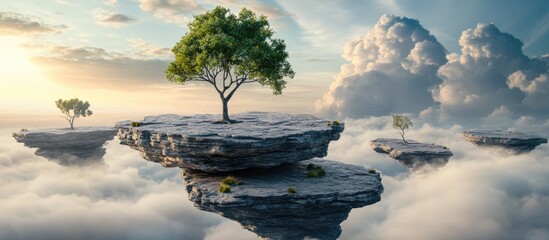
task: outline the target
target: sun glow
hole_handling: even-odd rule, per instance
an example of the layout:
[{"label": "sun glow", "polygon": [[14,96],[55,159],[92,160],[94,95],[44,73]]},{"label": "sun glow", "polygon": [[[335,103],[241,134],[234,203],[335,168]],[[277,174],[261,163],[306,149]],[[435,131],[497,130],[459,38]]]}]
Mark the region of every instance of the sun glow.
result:
[{"label": "sun glow", "polygon": [[29,49],[21,48],[22,38],[12,37],[0,37],[0,70],[0,82],[1,86],[0,93],[0,107],[2,114],[17,113],[22,113],[31,111],[35,113],[45,110],[43,106],[45,97],[49,99],[47,95],[54,94],[59,91],[57,88],[41,76],[41,68],[31,62],[32,53]]}]

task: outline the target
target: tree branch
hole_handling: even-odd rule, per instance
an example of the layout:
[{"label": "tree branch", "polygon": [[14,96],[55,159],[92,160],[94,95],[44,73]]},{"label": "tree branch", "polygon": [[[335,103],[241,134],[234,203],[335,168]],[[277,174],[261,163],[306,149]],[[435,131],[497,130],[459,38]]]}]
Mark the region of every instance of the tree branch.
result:
[{"label": "tree branch", "polygon": [[230,83],[226,88],[225,90],[230,88],[233,84],[234,83],[236,82],[233,78],[232,74],[229,69],[228,74],[229,78],[230,76]]},{"label": "tree branch", "polygon": [[227,97],[226,99],[229,100],[231,99],[233,95],[236,91],[243,83],[243,81],[244,83],[246,79],[244,76],[240,82],[236,81],[236,85],[234,89],[232,90],[231,91]]},{"label": "tree branch", "polygon": [[219,72],[214,68],[213,72],[206,66],[204,67],[207,74],[210,78],[210,83],[215,87],[216,91],[220,94],[224,93],[218,88],[216,78]]},{"label": "tree branch", "polygon": [[243,83],[251,83],[258,82],[258,80],[252,80],[248,81],[244,81]]}]

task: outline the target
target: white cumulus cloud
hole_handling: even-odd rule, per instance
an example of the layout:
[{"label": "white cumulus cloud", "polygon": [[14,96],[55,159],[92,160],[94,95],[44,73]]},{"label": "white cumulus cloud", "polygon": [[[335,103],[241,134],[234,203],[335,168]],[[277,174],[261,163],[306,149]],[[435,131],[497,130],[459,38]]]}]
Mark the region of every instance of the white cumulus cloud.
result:
[{"label": "white cumulus cloud", "polygon": [[549,107],[546,103],[549,99],[549,85],[547,81],[548,68],[546,62],[525,56],[522,51],[522,42],[510,34],[502,32],[493,24],[478,24],[475,28],[464,31],[461,36],[459,42],[462,47],[461,54],[453,56],[450,61],[439,69],[439,75],[445,81],[433,92],[433,96],[441,105],[441,113],[445,116],[455,118],[481,118],[500,113],[504,108],[511,116],[518,117],[525,115],[544,116],[549,115]]},{"label": "white cumulus cloud", "polygon": [[339,74],[331,85],[329,90],[316,104],[316,111],[322,115],[344,117],[382,116],[395,112],[407,112],[416,113],[435,104],[430,91],[443,81],[436,74],[439,67],[446,63],[446,52],[444,48],[430,32],[421,26],[418,20],[384,14],[373,28],[366,35],[348,43],[345,47],[343,57],[350,62],[343,65]]}]

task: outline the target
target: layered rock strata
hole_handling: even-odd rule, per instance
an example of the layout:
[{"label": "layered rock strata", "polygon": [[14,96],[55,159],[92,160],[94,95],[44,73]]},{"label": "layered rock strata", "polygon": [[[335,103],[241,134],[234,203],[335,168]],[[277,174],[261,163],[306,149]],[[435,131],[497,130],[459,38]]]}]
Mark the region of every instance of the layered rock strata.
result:
[{"label": "layered rock strata", "polygon": [[284,163],[292,163],[310,159],[316,157],[323,157],[327,155],[328,144],[333,140],[338,140],[345,126],[341,123],[328,121],[311,115],[259,112],[247,112],[249,113],[234,114],[230,117],[240,122],[231,124],[222,124],[216,123],[219,119],[219,115],[206,114],[189,116],[177,115],[165,115],[145,117],[142,121],[136,122],[128,121],[118,122],[116,126],[121,143],[139,151],[144,158],[148,160],[161,163],[164,167],[178,167],[195,169],[210,172],[231,171],[250,168],[268,168],[280,165]]},{"label": "layered rock strata", "polygon": [[22,142],[26,146],[32,148],[37,148],[35,154],[56,162],[62,165],[70,166],[75,165],[87,165],[102,162],[102,159],[106,152],[103,147],[106,141],[113,139],[116,134],[116,129],[112,127],[98,126],[90,126],[88,127],[79,127],[72,130],[70,128],[62,129],[46,129],[22,130],[12,135],[18,142]]},{"label": "layered rock strata", "polygon": [[400,161],[405,166],[414,170],[419,170],[427,166],[431,166],[437,168],[445,166],[453,154],[447,147],[434,144],[421,143],[413,140],[407,140],[407,143],[400,139],[390,138],[380,138],[371,141],[370,145],[375,152],[387,154],[391,157]]},{"label": "layered rock strata", "polygon": [[478,146],[483,147],[499,149],[502,149],[513,154],[519,154],[528,153],[540,145],[548,142],[548,139],[543,137],[513,131],[493,130],[470,130],[461,132],[463,138],[468,141]]},{"label": "layered rock strata", "polygon": [[[373,204],[380,201],[380,196],[383,191],[380,174],[373,170],[369,170],[361,166],[346,164],[327,160],[314,159],[292,164],[287,164],[267,170],[259,169],[215,174],[189,169],[183,169],[182,174],[190,200],[201,210],[214,212],[238,222],[245,228],[267,239],[303,239],[307,237],[319,239],[336,239],[341,233],[340,223],[346,219],[351,209]],[[240,184],[232,184],[228,193],[220,193],[218,189],[221,181],[229,175],[233,176]],[[326,175],[316,178],[307,177],[308,167],[313,165],[325,169]],[[289,187],[295,188],[295,193],[289,193]]]}]

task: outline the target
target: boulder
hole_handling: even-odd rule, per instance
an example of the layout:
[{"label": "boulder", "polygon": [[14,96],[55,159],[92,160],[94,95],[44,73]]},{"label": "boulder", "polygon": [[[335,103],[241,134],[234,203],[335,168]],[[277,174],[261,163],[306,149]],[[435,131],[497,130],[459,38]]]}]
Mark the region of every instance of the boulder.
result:
[{"label": "boulder", "polygon": [[176,167],[196,169],[209,172],[216,172],[231,171],[250,168],[268,168],[280,165],[284,163],[292,163],[310,159],[316,157],[323,157],[327,155],[328,144],[333,140],[337,140],[344,128],[343,123],[334,123],[311,115],[264,112],[249,112],[230,115],[239,123],[227,124],[219,124],[220,115],[206,114],[186,116],[182,115],[170,115],[150,116],[139,122],[123,121],[116,124],[121,143],[139,151],[144,158],[148,160],[161,163],[164,167]]},{"label": "boulder", "polygon": [[434,144],[422,143],[412,140],[407,140],[407,144],[400,139],[390,138],[379,138],[371,141],[370,145],[375,152],[387,154],[391,157],[398,160],[407,167],[417,172],[427,166],[437,168],[445,166],[453,154],[447,147]]},{"label": "boulder", "polygon": [[[275,168],[267,169],[252,169],[227,173],[218,173],[214,174],[190,169],[183,169],[182,174],[190,200],[201,210],[217,213],[227,218],[237,221],[245,228],[266,239],[302,239],[309,237],[320,239],[337,239],[341,233],[340,223],[346,219],[351,209],[373,204],[380,201],[383,190],[380,174],[373,170],[369,170],[364,167],[326,160],[312,159],[293,164],[285,164]],[[234,177],[235,183],[230,186],[230,192],[220,193],[218,189],[222,180],[229,175]],[[327,173],[321,177],[308,177],[307,173],[312,166],[320,167]],[[295,187],[295,193],[289,193],[289,187]]]},{"label": "boulder", "polygon": [[69,128],[57,129],[59,128],[26,130],[24,129],[12,135],[18,142],[22,142],[26,146],[32,148],[38,148],[35,152],[36,155],[44,157],[49,160],[54,161],[62,165],[76,165],[80,166],[98,163],[102,163],[102,159],[106,152],[103,146],[108,140],[112,140],[116,133],[116,129],[112,127],[100,126],[88,126],[86,127],[78,127],[73,130]]},{"label": "boulder", "polygon": [[463,138],[468,141],[478,146],[483,147],[506,150],[507,153],[518,154],[528,153],[537,147],[537,146],[548,142],[549,139],[538,136],[526,134],[514,131],[492,130],[470,130],[461,132]]}]

